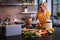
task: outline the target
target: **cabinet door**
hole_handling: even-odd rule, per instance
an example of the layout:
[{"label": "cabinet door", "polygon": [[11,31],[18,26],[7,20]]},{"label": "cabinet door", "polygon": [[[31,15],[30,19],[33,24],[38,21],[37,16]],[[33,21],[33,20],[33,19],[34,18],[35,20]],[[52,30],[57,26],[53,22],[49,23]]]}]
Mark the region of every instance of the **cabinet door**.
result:
[{"label": "cabinet door", "polygon": [[0,26],[0,35],[3,34],[7,33],[6,32],[5,29],[6,31],[5,26]]}]

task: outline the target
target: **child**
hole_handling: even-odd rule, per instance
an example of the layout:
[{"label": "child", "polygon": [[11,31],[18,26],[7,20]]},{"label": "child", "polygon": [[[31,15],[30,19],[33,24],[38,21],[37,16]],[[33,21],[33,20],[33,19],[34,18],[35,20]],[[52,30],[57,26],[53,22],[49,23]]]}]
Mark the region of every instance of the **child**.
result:
[{"label": "child", "polygon": [[26,20],[25,24],[26,23],[23,27],[23,28],[32,29],[34,28],[34,25],[32,23],[32,18],[28,17],[27,16]]}]

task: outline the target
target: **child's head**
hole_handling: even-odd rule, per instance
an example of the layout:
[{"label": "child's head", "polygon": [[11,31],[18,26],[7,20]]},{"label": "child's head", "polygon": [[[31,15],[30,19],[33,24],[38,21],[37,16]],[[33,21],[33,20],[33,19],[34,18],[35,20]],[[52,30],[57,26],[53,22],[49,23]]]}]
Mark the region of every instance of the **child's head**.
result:
[{"label": "child's head", "polygon": [[28,17],[27,19],[26,17],[26,24],[27,24],[31,25],[32,23],[32,18]]}]

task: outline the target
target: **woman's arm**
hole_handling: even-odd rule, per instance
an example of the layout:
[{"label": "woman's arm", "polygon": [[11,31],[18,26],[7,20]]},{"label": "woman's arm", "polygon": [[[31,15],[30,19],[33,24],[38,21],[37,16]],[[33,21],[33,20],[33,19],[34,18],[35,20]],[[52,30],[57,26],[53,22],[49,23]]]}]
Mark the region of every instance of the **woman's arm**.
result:
[{"label": "woman's arm", "polygon": [[37,12],[36,16],[36,20],[38,20],[39,12]]},{"label": "woman's arm", "polygon": [[40,27],[41,27],[41,25],[39,21],[39,12],[37,12],[36,19],[36,20]]}]

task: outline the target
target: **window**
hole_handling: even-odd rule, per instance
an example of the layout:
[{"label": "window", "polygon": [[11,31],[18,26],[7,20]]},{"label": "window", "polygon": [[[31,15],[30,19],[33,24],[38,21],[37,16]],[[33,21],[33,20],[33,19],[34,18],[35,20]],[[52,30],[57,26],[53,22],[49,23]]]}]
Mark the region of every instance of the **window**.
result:
[{"label": "window", "polygon": [[60,4],[60,0],[53,0],[53,4],[58,4],[56,3]]}]

